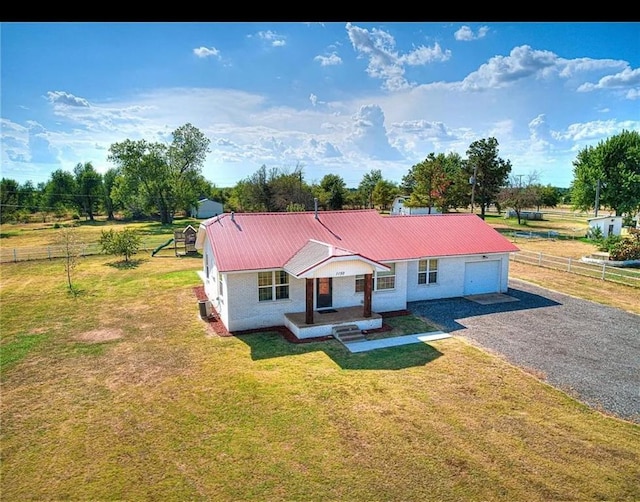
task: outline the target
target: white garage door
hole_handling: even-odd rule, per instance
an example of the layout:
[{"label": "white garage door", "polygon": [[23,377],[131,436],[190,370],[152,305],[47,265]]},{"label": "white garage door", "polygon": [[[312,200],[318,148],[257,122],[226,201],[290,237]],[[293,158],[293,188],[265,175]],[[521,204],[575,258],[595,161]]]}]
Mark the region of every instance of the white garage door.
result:
[{"label": "white garage door", "polygon": [[500,260],[489,260],[491,261],[473,262],[469,262],[465,264],[464,295],[470,295],[499,292],[500,290]]}]

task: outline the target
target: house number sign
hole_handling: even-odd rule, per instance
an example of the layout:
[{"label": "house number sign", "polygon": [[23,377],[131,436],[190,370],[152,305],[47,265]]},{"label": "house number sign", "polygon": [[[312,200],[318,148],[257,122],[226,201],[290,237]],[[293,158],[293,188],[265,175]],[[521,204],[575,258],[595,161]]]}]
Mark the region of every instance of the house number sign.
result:
[{"label": "house number sign", "polygon": [[345,271],[338,271],[334,274],[337,276],[343,276],[345,275]]}]

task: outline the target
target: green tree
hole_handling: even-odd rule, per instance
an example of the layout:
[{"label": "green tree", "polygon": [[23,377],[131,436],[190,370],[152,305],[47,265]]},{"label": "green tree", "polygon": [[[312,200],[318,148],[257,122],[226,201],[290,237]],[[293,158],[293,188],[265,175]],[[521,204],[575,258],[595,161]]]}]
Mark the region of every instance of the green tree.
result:
[{"label": "green tree", "polygon": [[19,184],[16,180],[3,177],[0,182],[0,221],[4,223],[13,219],[19,208]]},{"label": "green tree", "polygon": [[539,192],[537,186],[533,183],[528,183],[522,184],[520,179],[512,176],[504,187],[501,188],[496,198],[501,207],[512,208],[515,212],[518,220],[518,224],[521,224],[521,213],[523,209],[530,208],[536,206],[539,200]]},{"label": "green tree", "polygon": [[[430,213],[432,207],[436,207],[444,211],[447,190],[452,182],[446,167],[446,158],[445,154],[440,154],[430,153],[425,160],[413,166],[410,170],[409,178],[412,179],[413,190],[406,205],[409,207],[428,207]],[[408,179],[406,176],[404,183],[407,183]]]},{"label": "green tree", "polygon": [[264,164],[255,173],[240,181],[235,185],[228,200],[228,206],[234,210],[251,212],[260,211],[287,211],[287,208],[302,206],[309,210],[313,203],[313,193],[311,188],[304,180],[302,169],[299,165],[291,172],[285,169],[273,168],[268,169]]},{"label": "green tree", "polygon": [[141,238],[134,229],[126,228],[120,231],[115,231],[114,229],[102,230],[99,242],[104,253],[108,254],[124,256],[125,262],[129,262],[129,257],[137,253],[141,244]]},{"label": "green tree", "polygon": [[343,178],[335,174],[327,174],[320,180],[318,197],[329,210],[338,210],[342,209],[346,199],[346,186]]},{"label": "green tree", "polygon": [[398,186],[389,180],[381,179],[375,184],[372,194],[372,203],[379,206],[381,210],[387,210],[399,192]]},{"label": "green tree", "polygon": [[374,203],[373,196],[373,192],[377,183],[383,179],[382,172],[379,170],[372,170],[365,174],[359,184],[358,189],[359,195],[361,198],[365,207],[369,208],[373,208]]},{"label": "green tree", "polygon": [[286,169],[271,169],[268,181],[268,191],[271,196],[268,206],[270,211],[286,211],[292,204],[295,207],[304,206],[307,210],[311,208],[313,204],[313,194],[312,189],[304,180],[303,172],[301,166],[297,166],[291,173]]},{"label": "green tree", "polygon": [[486,210],[491,203],[496,201],[496,196],[507,181],[512,168],[510,161],[498,157],[498,142],[494,137],[473,142],[467,151],[466,169],[472,186],[472,207],[475,202],[480,206],[481,212],[480,217],[484,220]]},{"label": "green tree", "polygon": [[61,169],[52,172],[49,180],[46,185],[44,193],[44,201],[48,209],[55,211],[59,213],[75,207],[76,203],[75,197],[77,190],[74,176],[70,173]]},{"label": "green tree", "polygon": [[41,195],[34,185],[32,181],[26,181],[24,184],[20,185],[18,192],[19,197],[19,201],[20,207],[30,213],[34,213],[39,210],[40,202],[40,195]]},{"label": "green tree", "polygon": [[545,186],[538,184],[536,188],[539,194],[539,203],[538,210],[540,206],[555,208],[562,200],[562,195],[560,189],[549,184]]},{"label": "green tree", "polygon": [[177,209],[195,205],[197,201],[201,168],[206,156],[210,142],[199,130],[189,123],[173,131],[173,142],[169,145],[149,142],[145,140],[132,141],[127,139],[123,142],[111,144],[108,160],[116,164],[123,179],[117,182],[117,196],[120,201],[125,202],[130,199],[144,200],[147,207],[152,207],[159,212],[162,224],[171,224]]},{"label": "green tree", "polygon": [[588,146],[579,152],[573,163],[574,178],[571,187],[572,205],[574,209],[585,210],[596,209],[601,205],[612,209],[618,215],[637,212],[640,208],[640,132],[623,130],[620,134],[611,137],[595,146]]},{"label": "green tree", "polygon": [[98,204],[104,197],[103,182],[102,175],[95,170],[91,162],[87,162],[83,164],[79,162],[74,169],[76,192],[76,201],[79,210],[85,214],[90,221],[94,221],[94,215],[98,208]]},{"label": "green tree", "polygon": [[112,222],[115,218],[115,215],[114,215],[117,205],[112,196],[112,190],[116,182],[118,171],[116,168],[110,168],[103,174],[102,195],[102,205],[107,215],[107,219]]},{"label": "green tree", "polygon": [[470,201],[471,186],[469,183],[469,176],[466,171],[464,162],[460,154],[451,151],[445,158],[445,167],[449,182],[450,182],[444,194],[443,208],[443,212],[456,209],[460,207],[466,207]]}]

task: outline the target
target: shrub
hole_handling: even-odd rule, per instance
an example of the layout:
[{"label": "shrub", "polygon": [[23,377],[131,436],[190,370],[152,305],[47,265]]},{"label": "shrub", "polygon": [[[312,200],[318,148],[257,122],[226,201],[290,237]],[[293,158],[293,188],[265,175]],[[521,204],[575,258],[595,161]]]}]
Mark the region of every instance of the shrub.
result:
[{"label": "shrub", "polygon": [[104,253],[124,256],[125,261],[129,261],[129,257],[138,252],[141,242],[141,237],[132,229],[126,228],[121,231],[117,232],[112,229],[106,230],[102,230],[100,240],[100,244]]},{"label": "shrub", "polygon": [[621,238],[612,248],[610,252],[610,259],[617,261],[634,260],[640,259],[640,230],[633,228],[629,228],[629,236],[625,238]]},{"label": "shrub", "polygon": [[595,241],[600,241],[603,239],[603,235],[602,231],[600,227],[593,227],[588,230],[587,235],[588,238]]},{"label": "shrub", "polygon": [[626,239],[622,239],[619,243],[614,246],[610,252],[610,259],[615,261],[636,260],[640,260],[640,241],[633,240],[628,238]]},{"label": "shrub", "polygon": [[600,239],[597,244],[599,251],[605,251],[611,253],[614,248],[621,242],[622,238],[621,236],[614,235],[610,235],[605,239]]}]

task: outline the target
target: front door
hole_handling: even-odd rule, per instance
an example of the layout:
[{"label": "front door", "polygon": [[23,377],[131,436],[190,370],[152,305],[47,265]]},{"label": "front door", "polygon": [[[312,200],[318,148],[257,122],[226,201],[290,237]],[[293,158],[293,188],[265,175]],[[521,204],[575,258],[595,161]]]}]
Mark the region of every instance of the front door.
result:
[{"label": "front door", "polygon": [[316,308],[319,309],[328,308],[332,307],[332,278],[329,277],[325,278],[316,278]]}]

